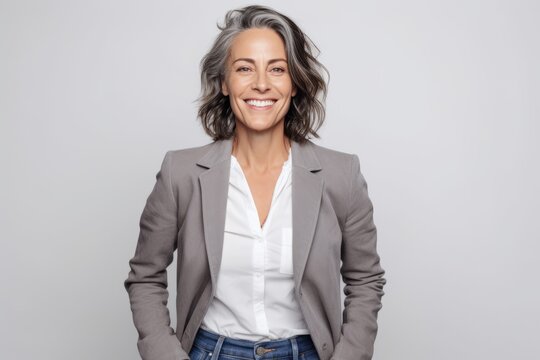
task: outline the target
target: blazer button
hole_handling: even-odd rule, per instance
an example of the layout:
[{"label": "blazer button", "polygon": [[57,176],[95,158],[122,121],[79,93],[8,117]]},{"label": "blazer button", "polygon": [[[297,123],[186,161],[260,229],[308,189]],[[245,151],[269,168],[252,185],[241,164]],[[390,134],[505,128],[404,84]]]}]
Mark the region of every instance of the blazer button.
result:
[{"label": "blazer button", "polygon": [[327,349],[327,344],[325,343],[324,342],[322,347],[324,351],[325,350]]}]

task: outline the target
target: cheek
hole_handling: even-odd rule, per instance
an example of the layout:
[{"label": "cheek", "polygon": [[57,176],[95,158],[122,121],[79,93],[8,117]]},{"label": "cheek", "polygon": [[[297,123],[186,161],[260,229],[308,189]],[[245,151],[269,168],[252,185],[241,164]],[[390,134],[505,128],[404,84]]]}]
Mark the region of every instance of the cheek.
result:
[{"label": "cheek", "polygon": [[230,97],[230,105],[233,110],[234,113],[238,115],[238,111],[239,112],[241,108],[240,107],[242,104],[242,100],[238,99],[234,97]]},{"label": "cheek", "polygon": [[280,82],[277,85],[281,92],[285,95],[290,96],[294,95],[293,92],[293,87],[291,82],[287,80],[284,80]]},{"label": "cheek", "polygon": [[288,112],[289,108],[290,110],[291,103],[291,99],[288,99],[285,104],[284,103],[283,110],[281,111],[285,112]]},{"label": "cheek", "polygon": [[248,86],[249,86],[250,82],[249,78],[245,76],[241,76],[231,75],[228,81],[227,80],[227,85],[231,93],[235,93],[237,95],[242,92],[245,91]]}]

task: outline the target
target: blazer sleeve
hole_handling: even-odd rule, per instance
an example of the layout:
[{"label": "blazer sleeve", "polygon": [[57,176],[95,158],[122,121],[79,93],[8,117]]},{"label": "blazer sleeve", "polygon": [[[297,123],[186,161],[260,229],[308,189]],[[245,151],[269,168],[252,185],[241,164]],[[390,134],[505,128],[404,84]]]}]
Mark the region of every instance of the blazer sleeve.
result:
[{"label": "blazer sleeve", "polygon": [[170,150],[165,156],[160,169],[156,176],[156,181],[154,187],[147,200],[140,219],[140,230],[134,257],[129,261],[130,271],[124,285],[129,295],[134,324],[139,334],[139,338],[137,344],[142,360],[170,360],[189,359],[188,355],[184,350],[170,325],[170,316],[166,305],[168,300],[167,281],[167,268],[173,260],[173,254],[176,249],[176,242],[178,230],[177,205],[172,191],[171,175]]},{"label": "blazer sleeve", "polygon": [[385,273],[380,264],[379,256],[376,249],[377,231],[373,219],[373,206],[368,194],[366,181],[361,173],[358,155],[352,154],[351,163],[351,184],[349,192],[349,208],[342,235],[342,263],[341,272],[344,283],[345,303],[340,339],[336,345],[331,360],[368,360],[372,359],[374,344],[377,332],[377,315],[382,306],[381,299],[384,294],[383,289],[386,281],[383,277]]}]

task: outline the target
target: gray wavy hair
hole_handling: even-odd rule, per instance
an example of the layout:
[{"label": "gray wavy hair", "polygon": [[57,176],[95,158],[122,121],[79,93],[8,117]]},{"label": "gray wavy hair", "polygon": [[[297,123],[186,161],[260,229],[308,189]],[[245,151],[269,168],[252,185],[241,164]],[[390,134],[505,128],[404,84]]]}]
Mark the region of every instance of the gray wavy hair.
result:
[{"label": "gray wavy hair", "polygon": [[[269,28],[277,32],[284,42],[287,55],[287,60],[292,82],[297,89],[296,95],[292,98],[290,107],[285,117],[285,135],[294,141],[303,142],[311,136],[318,138],[317,130],[322,126],[325,116],[325,104],[329,74],[327,70],[316,58],[320,52],[315,45],[290,18],[268,7],[253,5],[239,9],[231,10],[226,13],[223,25],[216,25],[222,31],[217,37],[210,50],[202,59],[200,64],[201,72],[201,94],[198,100],[199,104],[198,116],[202,123],[205,132],[215,140],[232,138],[236,126],[235,117],[228,97],[223,95],[221,91],[221,83],[224,79],[227,61],[233,40],[242,31],[252,28]],[[323,74],[327,75],[327,81]]]}]

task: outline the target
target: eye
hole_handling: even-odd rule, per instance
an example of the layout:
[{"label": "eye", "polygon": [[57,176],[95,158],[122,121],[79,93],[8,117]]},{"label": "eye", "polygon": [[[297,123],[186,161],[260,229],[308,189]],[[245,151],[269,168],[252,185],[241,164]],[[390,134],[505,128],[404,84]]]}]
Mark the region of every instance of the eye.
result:
[{"label": "eye", "polygon": [[241,72],[245,72],[250,70],[249,67],[245,66],[242,66],[236,69],[238,70],[236,71]]},{"label": "eye", "polygon": [[272,72],[283,73],[286,71],[284,68],[278,67],[276,67],[271,70]]}]

